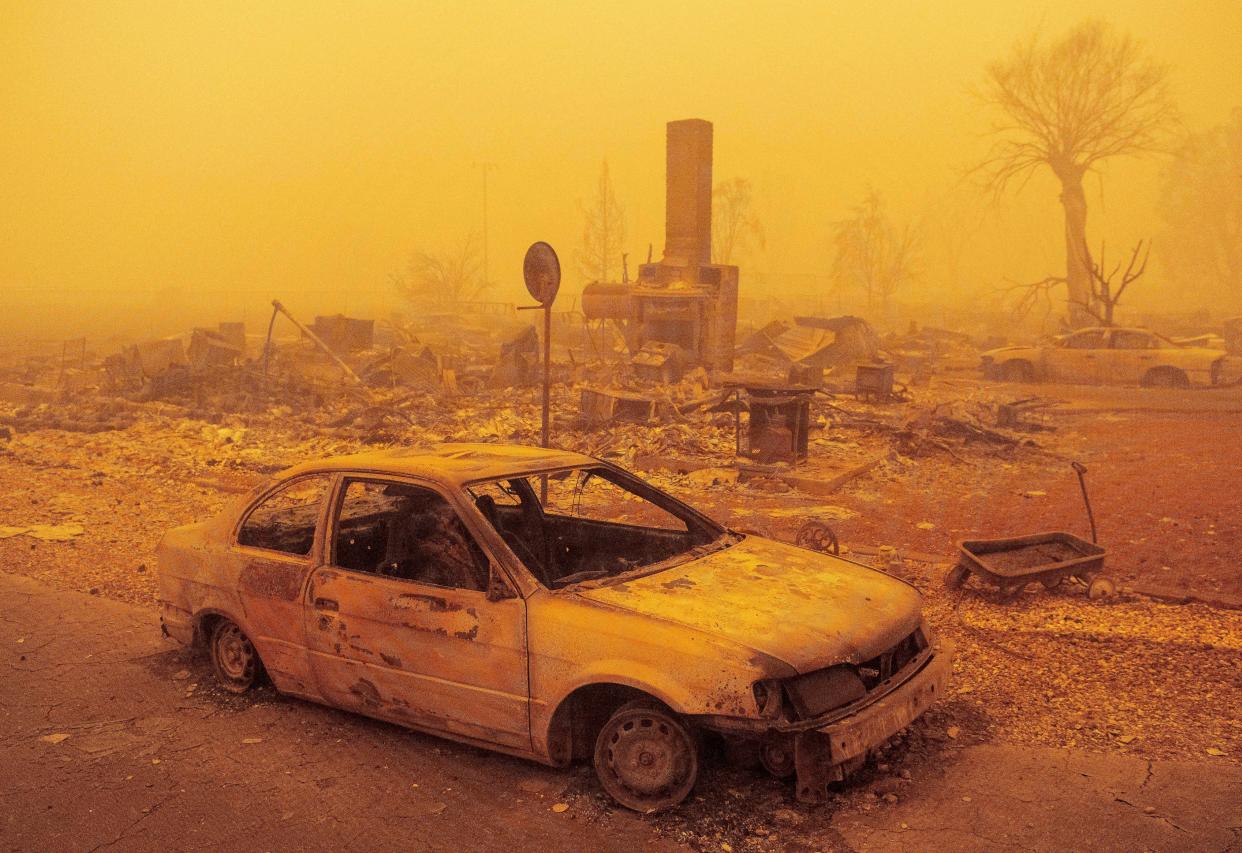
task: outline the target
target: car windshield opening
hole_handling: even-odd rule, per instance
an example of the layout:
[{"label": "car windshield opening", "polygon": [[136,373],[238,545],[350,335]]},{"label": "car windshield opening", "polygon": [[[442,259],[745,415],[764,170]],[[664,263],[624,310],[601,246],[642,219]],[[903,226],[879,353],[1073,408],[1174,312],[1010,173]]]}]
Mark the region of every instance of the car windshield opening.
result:
[{"label": "car windshield opening", "polygon": [[[543,585],[555,589],[589,581],[602,581],[689,556],[724,536],[725,530],[673,498],[629,476],[603,465],[476,483],[467,488],[478,509],[514,553]],[[546,501],[540,499],[546,477]]]}]

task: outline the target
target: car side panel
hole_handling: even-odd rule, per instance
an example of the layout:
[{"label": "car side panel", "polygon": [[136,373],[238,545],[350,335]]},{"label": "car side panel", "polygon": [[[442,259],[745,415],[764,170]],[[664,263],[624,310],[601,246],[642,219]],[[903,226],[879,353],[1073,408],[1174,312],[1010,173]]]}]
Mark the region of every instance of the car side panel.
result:
[{"label": "car side panel", "polygon": [[321,692],[333,705],[424,729],[443,731],[475,740],[525,750],[530,748],[524,601],[516,597],[488,602],[486,592],[438,587],[332,568],[321,568],[312,575],[305,626],[312,667]]}]

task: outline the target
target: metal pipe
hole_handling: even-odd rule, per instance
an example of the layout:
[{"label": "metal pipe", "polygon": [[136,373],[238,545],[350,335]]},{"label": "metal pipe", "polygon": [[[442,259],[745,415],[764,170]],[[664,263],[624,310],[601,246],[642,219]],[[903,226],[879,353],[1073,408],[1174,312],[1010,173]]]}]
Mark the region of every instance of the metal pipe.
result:
[{"label": "metal pipe", "polygon": [[272,300],[273,308],[285,316],[304,334],[323,351],[355,382],[360,386],[366,387],[362,379],[321,339],[312,331],[301,323],[277,300]]},{"label": "metal pipe", "polygon": [[1093,544],[1098,544],[1096,523],[1085,483],[1084,475],[1087,470],[1079,461],[1074,461],[1070,464],[1077,474],[1085,504],[1091,529]]}]

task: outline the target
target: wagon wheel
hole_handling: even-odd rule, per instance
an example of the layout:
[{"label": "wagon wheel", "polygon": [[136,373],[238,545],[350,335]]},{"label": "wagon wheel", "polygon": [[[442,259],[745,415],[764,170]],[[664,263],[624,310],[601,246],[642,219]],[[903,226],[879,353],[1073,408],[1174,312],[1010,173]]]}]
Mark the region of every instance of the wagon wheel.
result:
[{"label": "wagon wheel", "polygon": [[1092,579],[1089,583],[1087,593],[1089,599],[1094,601],[1110,598],[1116,595],[1117,591],[1117,585],[1112,579],[1101,575]]},{"label": "wagon wheel", "polygon": [[1050,591],[1054,590],[1061,585],[1065,578],[1057,576],[1059,577],[1045,578],[1040,579],[1040,583],[1045,589]]},{"label": "wagon wheel", "polygon": [[798,531],[795,538],[795,544],[800,547],[835,555],[839,555],[840,549],[838,537],[830,526],[820,521],[812,519],[804,523]]},{"label": "wagon wheel", "polygon": [[944,578],[944,584],[947,589],[956,589],[962,587],[965,583],[970,573],[968,568],[959,563],[949,569]]}]

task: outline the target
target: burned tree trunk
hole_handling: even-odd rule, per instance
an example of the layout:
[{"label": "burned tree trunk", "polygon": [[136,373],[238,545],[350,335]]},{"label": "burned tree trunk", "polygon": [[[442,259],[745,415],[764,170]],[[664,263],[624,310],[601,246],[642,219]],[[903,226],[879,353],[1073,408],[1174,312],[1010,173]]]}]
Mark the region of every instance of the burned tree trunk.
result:
[{"label": "burned tree trunk", "polygon": [[1086,306],[1090,305],[1092,297],[1092,279],[1090,270],[1082,249],[1086,244],[1086,228],[1087,206],[1082,183],[1083,170],[1075,165],[1054,169],[1062,182],[1061,202],[1064,210],[1065,226],[1067,300],[1069,307],[1069,323],[1075,327],[1090,325],[1095,321]]}]

